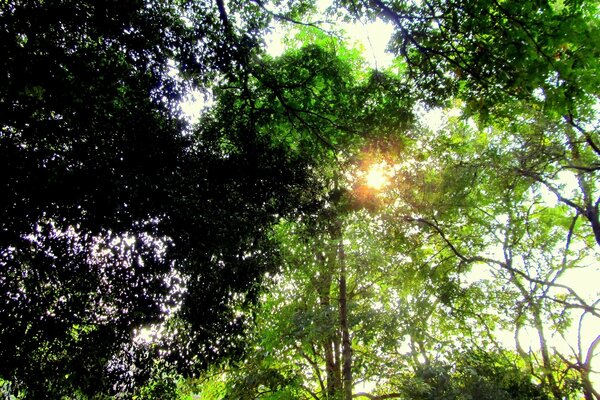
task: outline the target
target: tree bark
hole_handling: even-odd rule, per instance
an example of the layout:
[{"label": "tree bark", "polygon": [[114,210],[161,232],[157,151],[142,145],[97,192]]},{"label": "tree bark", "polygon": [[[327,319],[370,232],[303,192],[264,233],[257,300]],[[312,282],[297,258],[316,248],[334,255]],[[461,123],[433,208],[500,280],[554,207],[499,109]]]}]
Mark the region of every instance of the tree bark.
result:
[{"label": "tree bark", "polygon": [[590,345],[587,352],[585,360],[583,366],[582,374],[582,378],[584,390],[584,394],[585,400],[600,400],[600,394],[594,388],[594,386],[590,378],[591,365],[593,356],[594,356],[596,347],[600,344],[600,335],[598,335]]},{"label": "tree bark", "polygon": [[543,365],[543,374],[552,393],[556,399],[562,399],[562,394],[553,372],[554,372],[551,363],[550,355],[548,349],[542,318],[541,318],[539,306],[533,304],[534,322],[538,335]]},{"label": "tree bark", "polygon": [[348,306],[346,272],[345,254],[342,237],[341,222],[338,221],[339,238],[338,251],[338,260],[340,265],[339,282],[340,300],[339,298],[340,329],[342,337],[342,364],[343,400],[352,400],[353,381],[352,372],[352,352],[350,335],[348,323]]},{"label": "tree bark", "polygon": [[339,365],[335,357],[334,350],[334,342],[331,337],[326,339],[324,344],[325,350],[326,372],[326,376],[327,398],[334,398],[336,393],[340,390],[339,372],[338,374]]},{"label": "tree bark", "polygon": [[589,204],[584,214],[590,223],[597,243],[600,247],[600,221],[598,209],[598,205],[593,205]]},{"label": "tree bark", "polygon": [[[339,348],[336,329],[334,329],[323,339],[323,345],[325,361],[326,379],[326,399],[335,398],[337,393],[341,392],[341,378]],[[317,252],[317,260],[323,267],[320,274],[315,283],[319,298],[319,302],[321,309],[329,315],[331,311],[331,293],[333,277],[332,264],[325,259],[322,253]]]}]

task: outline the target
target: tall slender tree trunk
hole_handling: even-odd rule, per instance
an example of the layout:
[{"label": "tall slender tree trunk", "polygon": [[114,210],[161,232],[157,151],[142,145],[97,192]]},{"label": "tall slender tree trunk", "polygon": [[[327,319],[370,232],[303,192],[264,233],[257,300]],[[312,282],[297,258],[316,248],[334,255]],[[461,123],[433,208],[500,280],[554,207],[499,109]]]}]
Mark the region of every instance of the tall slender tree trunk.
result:
[{"label": "tall slender tree trunk", "polygon": [[326,339],[324,344],[325,350],[326,376],[327,399],[333,399],[340,390],[341,384],[339,370],[339,364],[336,359],[335,350],[334,351],[335,343],[331,337]]},{"label": "tall slender tree trunk", "polygon": [[538,305],[532,305],[534,315],[534,324],[537,331],[542,358],[544,376],[552,393],[556,399],[562,399],[563,397],[560,389],[555,377],[548,348],[542,319],[540,314],[541,312]]},{"label": "tall slender tree trunk", "polygon": [[[592,228],[596,242],[600,247],[600,224],[598,203],[594,194],[594,177],[589,173],[579,170],[576,174],[580,191],[583,198],[583,205],[578,209],[574,207],[587,218]],[[580,145],[584,142],[577,136],[573,129],[573,122],[572,115],[566,119],[571,125],[566,131],[568,139],[568,144],[574,164],[579,165],[586,165],[582,160]]]},{"label": "tall slender tree trunk", "polygon": [[342,372],[344,400],[348,400],[352,399],[352,386],[353,381],[352,372],[352,352],[350,336],[348,327],[347,306],[346,280],[345,275],[345,270],[342,270],[340,278],[340,328],[342,335]]},{"label": "tall slender tree trunk", "polygon": [[[325,362],[326,378],[326,399],[334,399],[337,393],[341,392],[341,378],[339,356],[337,348],[336,335],[337,328],[332,327],[331,332],[323,339],[322,343]],[[316,256],[317,260],[322,266],[319,276],[313,281],[319,297],[319,303],[322,311],[328,314],[328,320],[332,320],[331,293],[332,288],[333,276],[331,257],[327,258],[320,251],[316,251]]]},{"label": "tall slender tree trunk", "polygon": [[592,342],[588,348],[584,363],[581,366],[582,370],[581,371],[584,393],[585,400],[600,400],[600,394],[596,391],[592,382],[590,378],[591,366],[592,360],[595,354],[595,349],[600,343],[600,335],[598,335]]},{"label": "tall slender tree trunk", "polygon": [[340,329],[342,338],[342,385],[343,391],[342,400],[352,400],[353,381],[352,372],[352,352],[349,328],[348,323],[348,304],[346,270],[345,254],[342,235],[341,221],[337,221],[338,238],[339,242],[338,247],[339,277],[339,291],[340,295],[339,302]]},{"label": "tall slender tree trunk", "polygon": [[339,399],[339,395],[342,391],[342,384],[343,384],[342,380],[341,359],[341,353],[340,348],[341,346],[340,341],[339,332],[337,328],[333,339],[335,360],[336,360],[335,369],[335,379],[336,397],[333,398]]}]

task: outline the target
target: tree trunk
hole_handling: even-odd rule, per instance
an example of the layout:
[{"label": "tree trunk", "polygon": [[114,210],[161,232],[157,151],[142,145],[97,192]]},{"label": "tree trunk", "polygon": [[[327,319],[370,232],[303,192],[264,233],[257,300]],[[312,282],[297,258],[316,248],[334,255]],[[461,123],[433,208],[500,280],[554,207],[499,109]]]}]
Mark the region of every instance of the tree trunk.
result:
[{"label": "tree trunk", "polygon": [[562,394],[555,377],[551,362],[544,330],[543,322],[541,318],[539,306],[533,304],[534,322],[538,335],[543,365],[543,371],[545,379],[546,379],[552,393],[556,399],[563,399]]},{"label": "tree trunk", "polygon": [[336,357],[334,349],[335,345],[335,341],[330,337],[325,340],[324,346],[325,348],[326,376],[326,386],[327,390],[326,397],[328,399],[333,399],[340,390],[341,385],[339,373],[339,363]]},{"label": "tree trunk", "polygon": [[333,339],[334,347],[334,351],[336,363],[335,366],[335,370],[336,376],[335,374],[336,394],[336,399],[339,398],[339,394],[342,392],[342,381],[341,358],[341,353],[340,349],[341,345],[340,342],[339,331],[336,329],[335,335]]},{"label": "tree trunk", "polygon": [[346,274],[345,255],[340,227],[339,243],[338,248],[338,259],[340,266],[339,285],[340,297],[339,301],[340,327],[342,338],[342,362],[343,400],[352,400],[353,381],[352,372],[352,350],[348,322],[347,289]]},{"label": "tree trunk", "polygon": [[[595,202],[594,189],[593,181],[595,182],[593,175],[580,170],[576,175],[583,200],[583,204],[581,210],[590,223],[593,231],[596,242],[600,247],[600,223],[598,209],[598,202]],[[566,120],[571,123],[571,128],[566,131],[569,149],[571,150],[572,157],[574,165],[586,165],[582,160],[580,145],[583,142],[581,137],[577,137],[575,131],[573,130],[576,126],[571,115]],[[593,144],[593,142],[588,142],[588,144]],[[594,145],[594,150],[598,149]],[[584,134],[584,137],[588,136]]]},{"label": "tree trunk", "polygon": [[[342,383],[340,365],[339,342],[337,332],[337,328],[332,327],[331,332],[323,339],[323,345],[325,361],[326,377],[326,399],[335,399],[340,392]],[[317,261],[323,265],[320,276],[316,280],[316,288],[318,293],[320,306],[323,312],[326,312],[330,321],[335,325],[331,305],[331,293],[333,278],[333,272],[332,267],[336,263],[326,260],[322,253],[317,252]],[[335,259],[335,257],[330,257],[329,260]]]},{"label": "tree trunk", "polygon": [[600,400],[600,394],[594,388],[594,386],[590,378],[592,360],[594,356],[596,347],[600,344],[600,335],[598,335],[593,341],[588,348],[585,360],[582,366],[582,370],[581,371],[585,400]]},{"label": "tree trunk", "polygon": [[598,208],[594,205],[589,204],[584,216],[589,220],[597,243],[600,247],[600,220],[598,210]]}]

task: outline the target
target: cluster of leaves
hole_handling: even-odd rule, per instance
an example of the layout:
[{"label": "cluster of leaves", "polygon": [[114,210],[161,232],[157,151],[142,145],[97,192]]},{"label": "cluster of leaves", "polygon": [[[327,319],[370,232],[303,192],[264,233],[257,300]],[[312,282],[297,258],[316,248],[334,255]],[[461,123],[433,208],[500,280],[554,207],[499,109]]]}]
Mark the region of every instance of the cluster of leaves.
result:
[{"label": "cluster of leaves", "polygon": [[464,399],[468,398],[477,399],[545,400],[549,398],[540,387],[531,382],[530,375],[511,362],[509,354],[485,353],[472,352],[463,355],[452,365],[438,363],[421,367],[408,379],[404,385],[405,398],[415,400],[438,399]]}]

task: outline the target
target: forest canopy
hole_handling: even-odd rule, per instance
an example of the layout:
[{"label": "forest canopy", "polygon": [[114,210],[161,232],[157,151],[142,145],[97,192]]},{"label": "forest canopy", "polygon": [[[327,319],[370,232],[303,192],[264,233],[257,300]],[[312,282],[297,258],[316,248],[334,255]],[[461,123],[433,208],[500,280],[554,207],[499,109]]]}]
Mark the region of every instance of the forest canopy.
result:
[{"label": "forest canopy", "polygon": [[[597,1],[438,0],[230,1],[147,0],[139,1],[4,0],[0,2],[0,181],[0,392],[4,398],[271,399],[599,399],[600,293],[595,283],[600,275],[600,134],[600,10]],[[374,23],[392,28],[387,49],[391,64],[370,66],[362,49],[344,35],[343,27]],[[182,103],[198,92],[206,102],[193,121],[182,112]],[[282,32],[283,51],[274,55],[266,44],[274,32]]]}]

